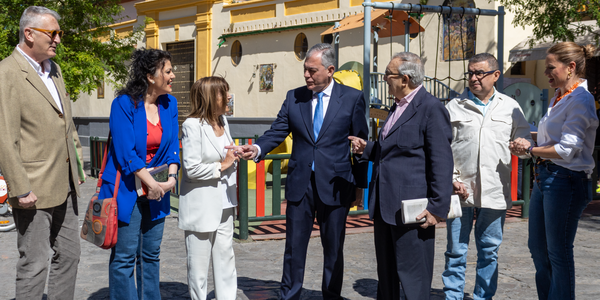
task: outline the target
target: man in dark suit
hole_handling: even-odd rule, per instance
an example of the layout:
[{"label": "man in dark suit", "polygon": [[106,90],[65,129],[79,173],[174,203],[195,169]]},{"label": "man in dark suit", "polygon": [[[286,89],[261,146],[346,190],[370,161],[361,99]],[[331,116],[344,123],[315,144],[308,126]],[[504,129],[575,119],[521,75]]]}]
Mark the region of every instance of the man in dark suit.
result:
[{"label": "man in dark suit", "polygon": [[80,252],[77,198],[78,188],[78,170],[76,149],[74,142],[78,143],[79,139],[72,119],[71,108],[60,67],[50,59],[56,55],[56,47],[61,42],[62,32],[58,23],[60,16],[54,11],[40,6],[32,6],[25,9],[20,20],[19,43],[11,55],[0,62],[0,81],[4,84],[0,90],[0,157],[0,168],[7,182],[9,201],[13,208],[13,214],[17,230],[17,247],[20,255],[16,267],[16,299],[42,299],[47,281],[47,299],[73,299]]},{"label": "man in dark suit", "polygon": [[252,145],[232,148],[242,152],[242,156],[247,159],[252,158],[256,161],[263,159],[268,153],[282,142],[291,131],[293,138],[293,147],[288,169],[286,192],[287,205],[286,214],[286,241],[281,291],[281,299],[299,299],[304,277],[307,248],[315,216],[320,227],[321,239],[324,250],[324,260],[322,290],[324,299],[342,299],[341,294],[343,275],[343,247],[345,236],[345,224],[350,204],[355,198],[355,180],[350,153],[350,147],[347,137],[351,135],[366,138],[368,132],[365,116],[365,102],[361,91],[335,83],[332,78],[335,68],[333,64],[335,58],[334,50],[330,44],[317,44],[308,51],[304,64],[305,86],[289,91],[276,119],[269,130]]},{"label": "man in dark suit", "polygon": [[[423,66],[419,57],[412,53],[405,52],[394,55],[386,69],[384,79],[388,82],[390,93],[395,97],[396,103],[392,108],[377,142],[366,142],[358,137],[348,137],[352,142],[353,152],[361,154],[361,160],[369,160],[374,162],[369,200],[370,216],[374,221],[374,229],[378,275],[379,281],[378,286],[377,299],[429,299],[433,270],[435,225],[448,214],[452,189],[453,160],[450,144],[452,136],[448,113],[441,102],[426,91],[422,85],[424,75]],[[416,219],[425,218],[425,223],[415,225],[403,224],[401,212],[402,201],[417,198],[428,198],[427,208]]]}]

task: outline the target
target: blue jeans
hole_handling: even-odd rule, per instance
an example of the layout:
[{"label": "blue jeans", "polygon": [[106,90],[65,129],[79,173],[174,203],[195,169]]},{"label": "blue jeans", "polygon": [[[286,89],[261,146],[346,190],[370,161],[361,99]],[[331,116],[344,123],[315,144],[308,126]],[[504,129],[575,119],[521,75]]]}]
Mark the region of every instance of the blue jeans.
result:
[{"label": "blue jeans", "polygon": [[530,205],[529,230],[529,239],[528,244],[536,270],[535,276],[538,295],[538,299],[558,299],[562,300],[575,299],[575,274],[574,269],[573,246],[579,220],[583,211],[592,198],[592,188],[591,181],[584,172],[576,172],[553,164],[543,163],[535,166],[536,179],[534,185]]},{"label": "blue jeans", "polygon": [[[161,299],[159,286],[160,272],[160,247],[162,239],[164,226],[164,218],[155,221],[151,220],[149,201],[144,198],[138,198],[133,210],[129,225],[119,220],[118,237],[117,244],[112,248],[109,266],[109,287],[111,300],[131,300],[135,299],[144,300]],[[136,276],[134,279],[134,267]]]},{"label": "blue jeans", "polygon": [[484,208],[462,207],[463,217],[447,220],[447,250],[445,254],[445,268],[442,277],[446,299],[463,299],[464,295],[465,275],[469,238],[473,226],[474,214],[477,216],[474,235],[477,251],[476,280],[473,295],[475,299],[492,299],[497,289],[498,267],[498,252],[502,239],[506,210],[497,210]]}]

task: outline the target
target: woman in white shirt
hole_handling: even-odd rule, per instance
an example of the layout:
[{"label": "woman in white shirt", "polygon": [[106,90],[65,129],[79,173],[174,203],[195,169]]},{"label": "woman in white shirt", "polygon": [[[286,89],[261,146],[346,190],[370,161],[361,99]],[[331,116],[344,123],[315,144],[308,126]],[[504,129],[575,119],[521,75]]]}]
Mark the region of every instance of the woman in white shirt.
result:
[{"label": "woman in white shirt", "polygon": [[571,42],[564,42],[555,45],[547,51],[545,75],[549,78],[549,84],[557,91],[549,104],[548,111],[539,124],[536,147],[521,139],[511,142],[511,150],[517,152],[527,152],[538,157],[535,167],[535,179],[530,205],[529,230],[529,247],[536,269],[536,284],[539,299],[575,299],[575,284],[573,246],[579,220],[583,211],[592,198],[592,190],[591,175],[595,164],[592,156],[598,122],[594,101],[594,97],[590,94],[585,76],[585,60],[593,56],[595,50],[593,46],[581,46]]},{"label": "woman in white shirt", "polygon": [[185,241],[187,253],[188,279],[189,292],[192,299],[204,300],[207,296],[207,282],[210,259],[212,254],[213,272],[216,298],[222,300],[236,299],[237,287],[237,278],[233,248],[233,239],[235,208],[237,204],[236,187],[236,167],[238,158],[232,150],[227,151],[224,147],[233,143],[225,115],[228,109],[227,104],[229,97],[229,84],[221,77],[205,77],[195,82],[190,90],[191,102],[191,113],[182,125],[182,134],[183,178],[181,185],[179,208],[179,228],[185,230]]}]

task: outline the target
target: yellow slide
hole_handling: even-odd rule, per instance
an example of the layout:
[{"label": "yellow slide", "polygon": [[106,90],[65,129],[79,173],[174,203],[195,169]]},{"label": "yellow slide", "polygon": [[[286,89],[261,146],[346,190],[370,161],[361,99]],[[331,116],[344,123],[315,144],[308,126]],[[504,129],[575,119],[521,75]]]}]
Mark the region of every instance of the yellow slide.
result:
[{"label": "yellow slide", "polygon": [[[272,150],[269,154],[291,154],[292,148],[292,135],[290,134],[279,146]],[[248,189],[256,189],[256,163],[249,159],[248,164]],[[287,174],[288,160],[286,159],[281,161],[281,174]],[[273,173],[272,160],[266,160],[265,163],[265,170],[272,174]]]}]

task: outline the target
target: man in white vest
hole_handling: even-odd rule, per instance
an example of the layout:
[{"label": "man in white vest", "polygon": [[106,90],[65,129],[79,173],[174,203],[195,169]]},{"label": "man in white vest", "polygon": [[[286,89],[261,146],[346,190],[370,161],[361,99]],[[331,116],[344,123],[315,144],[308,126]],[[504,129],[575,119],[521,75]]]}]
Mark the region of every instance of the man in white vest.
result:
[{"label": "man in white vest", "polygon": [[473,293],[474,299],[492,299],[496,292],[498,272],[498,253],[503,235],[503,228],[506,212],[512,205],[510,180],[511,164],[511,154],[508,143],[520,136],[532,142],[528,124],[518,103],[513,99],[497,91],[494,86],[502,71],[498,69],[498,62],[492,54],[482,53],[474,56],[469,60],[468,71],[465,75],[469,86],[460,97],[452,100],[446,106],[450,116],[453,136],[451,145],[454,162],[453,191],[461,197],[462,217],[447,221],[447,245],[445,269],[442,275],[446,299],[463,299],[467,261],[467,251],[474,219],[476,217],[474,237],[478,254],[475,285]]}]

